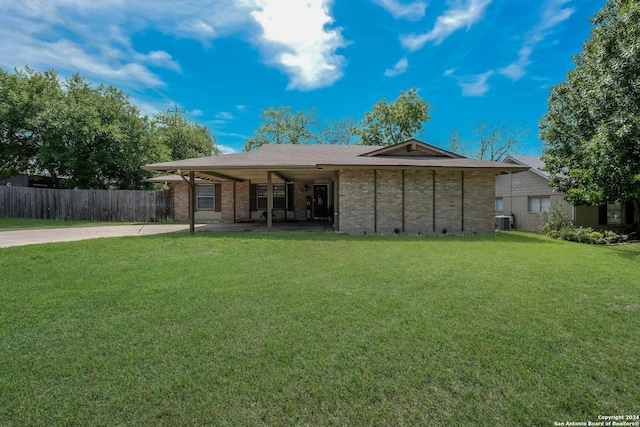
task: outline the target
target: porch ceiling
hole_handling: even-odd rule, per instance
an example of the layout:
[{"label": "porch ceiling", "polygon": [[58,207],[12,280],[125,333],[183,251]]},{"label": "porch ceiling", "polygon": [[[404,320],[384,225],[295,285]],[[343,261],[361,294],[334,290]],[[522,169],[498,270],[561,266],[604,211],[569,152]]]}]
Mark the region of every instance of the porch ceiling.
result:
[{"label": "porch ceiling", "polygon": [[266,183],[268,171],[272,171],[272,180],[275,182],[330,182],[333,176],[333,170],[323,169],[304,169],[300,168],[282,169],[259,169],[245,168],[223,169],[197,169],[183,169],[167,170],[166,173],[174,173],[179,175],[188,176],[189,172],[193,171],[196,178],[206,179],[219,182],[230,181],[235,181],[239,182],[248,181],[255,183]]}]

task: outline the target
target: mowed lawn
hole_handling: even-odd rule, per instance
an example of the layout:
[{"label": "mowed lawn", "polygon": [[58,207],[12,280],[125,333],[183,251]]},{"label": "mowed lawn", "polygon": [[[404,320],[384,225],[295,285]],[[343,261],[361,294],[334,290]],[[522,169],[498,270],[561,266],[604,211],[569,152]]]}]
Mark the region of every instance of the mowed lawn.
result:
[{"label": "mowed lawn", "polygon": [[598,415],[640,414],[640,244],[606,247],[563,242],[523,233],[468,237],[350,236],[327,233],[273,233],[177,233],[157,236],[117,238],[0,249],[0,425],[136,425],[141,426],[210,425],[413,426],[417,425],[550,426],[555,422],[598,421]]}]

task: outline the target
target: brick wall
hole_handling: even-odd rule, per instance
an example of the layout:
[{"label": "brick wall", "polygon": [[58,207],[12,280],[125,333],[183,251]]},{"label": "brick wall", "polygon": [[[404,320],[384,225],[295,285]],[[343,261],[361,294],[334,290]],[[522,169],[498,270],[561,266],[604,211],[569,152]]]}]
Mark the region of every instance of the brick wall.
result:
[{"label": "brick wall", "polygon": [[221,220],[236,221],[248,220],[250,216],[249,207],[249,182],[239,182],[235,183],[235,219],[234,216],[234,182],[223,182],[221,185],[221,204]]},{"label": "brick wall", "polygon": [[[430,234],[434,233],[433,219],[435,213],[435,233],[439,235],[446,227],[447,233],[492,233],[494,229],[494,207],[495,175],[491,172],[464,172],[464,212],[463,208],[463,174],[459,171],[443,171],[407,170],[403,172],[395,170],[345,170],[340,177],[340,230],[348,233],[377,232],[383,234],[391,234],[397,229],[411,234],[415,233]],[[433,192],[435,186],[435,208],[433,204]]]},{"label": "brick wall", "polygon": [[[196,211],[196,220],[199,221],[220,220],[218,219],[233,221],[233,182],[223,182],[221,185],[221,212],[205,211]],[[188,185],[185,181],[172,184],[174,210],[173,214],[175,220],[189,221],[189,206]],[[236,220],[244,220],[249,218],[249,182],[238,182],[236,185]]]},{"label": "brick wall", "polygon": [[473,172],[464,172],[464,232],[480,232],[485,233],[487,229],[493,231],[495,227],[494,216],[494,200],[492,196],[495,188],[495,175],[489,173]]},{"label": "brick wall", "polygon": [[345,170],[341,175],[339,181],[339,186],[340,230],[349,233],[373,233],[375,229],[374,218],[374,170]]},{"label": "brick wall", "polygon": [[402,170],[377,170],[375,174],[376,182],[376,228],[378,233],[387,234],[392,234],[395,230],[402,231],[403,223],[403,211]]},{"label": "brick wall", "polygon": [[[460,233],[462,230],[462,174],[458,171],[437,171],[435,175],[435,190],[436,196],[435,209],[435,233],[441,233],[445,228],[447,233]],[[472,211],[467,213],[472,216]]]},{"label": "brick wall", "polygon": [[188,190],[189,186],[186,182],[180,182],[172,184],[173,196],[173,205],[174,209],[173,216],[175,220],[184,221],[189,220],[189,194]]},{"label": "brick wall", "polygon": [[433,172],[424,170],[408,170],[404,172],[405,198],[405,232],[412,234],[428,234],[433,232],[433,212],[432,208],[433,202]]}]

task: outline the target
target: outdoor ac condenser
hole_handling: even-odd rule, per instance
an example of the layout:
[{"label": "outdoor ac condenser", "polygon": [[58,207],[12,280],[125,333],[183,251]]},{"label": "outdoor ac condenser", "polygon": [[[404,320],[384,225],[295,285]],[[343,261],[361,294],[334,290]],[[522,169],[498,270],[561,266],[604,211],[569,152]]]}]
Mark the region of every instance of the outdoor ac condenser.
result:
[{"label": "outdoor ac condenser", "polygon": [[500,215],[495,217],[495,221],[496,229],[501,230],[511,230],[511,227],[512,217],[504,215]]}]

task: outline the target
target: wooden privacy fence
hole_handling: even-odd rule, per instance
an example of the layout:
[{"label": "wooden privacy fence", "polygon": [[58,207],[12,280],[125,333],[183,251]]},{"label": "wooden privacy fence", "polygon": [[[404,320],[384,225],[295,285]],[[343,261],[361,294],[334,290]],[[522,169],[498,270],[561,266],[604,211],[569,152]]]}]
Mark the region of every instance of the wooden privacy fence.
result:
[{"label": "wooden privacy fence", "polygon": [[40,219],[101,221],[125,221],[148,222],[172,220],[172,200],[170,191],[114,190],[67,190],[43,188],[21,187],[8,187],[0,186],[0,217]]}]

